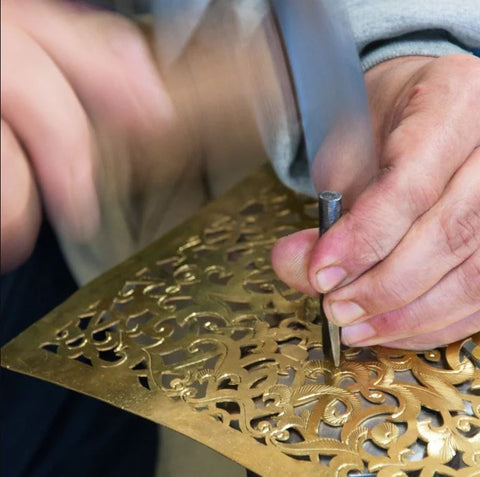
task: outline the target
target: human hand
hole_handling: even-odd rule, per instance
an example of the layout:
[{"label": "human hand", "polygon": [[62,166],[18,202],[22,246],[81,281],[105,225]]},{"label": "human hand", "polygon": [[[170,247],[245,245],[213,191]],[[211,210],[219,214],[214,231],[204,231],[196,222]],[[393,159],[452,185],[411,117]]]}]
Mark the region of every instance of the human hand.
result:
[{"label": "human hand", "polygon": [[279,277],[290,285],[308,294],[325,293],[324,306],[328,319],[343,327],[342,339],[346,345],[361,346],[378,344],[411,349],[428,349],[464,338],[480,330],[480,60],[469,55],[452,55],[439,58],[408,57],[391,60],[381,64],[366,73],[366,82],[381,169],[376,181],[360,195],[350,210],[319,240],[317,229],[306,230],[278,240],[272,252],[272,264]]},{"label": "human hand", "polygon": [[1,171],[1,272],[14,268],[27,258],[35,243],[41,220],[41,202],[50,217],[63,232],[77,239],[85,239],[92,235],[99,221],[99,208],[95,185],[95,165],[96,145],[93,124],[100,121],[122,134],[133,135],[153,133],[172,116],[172,106],[154,66],[147,45],[138,30],[127,21],[113,14],[62,1],[48,0],[40,2],[24,0],[6,0],[2,2],[1,99]]}]

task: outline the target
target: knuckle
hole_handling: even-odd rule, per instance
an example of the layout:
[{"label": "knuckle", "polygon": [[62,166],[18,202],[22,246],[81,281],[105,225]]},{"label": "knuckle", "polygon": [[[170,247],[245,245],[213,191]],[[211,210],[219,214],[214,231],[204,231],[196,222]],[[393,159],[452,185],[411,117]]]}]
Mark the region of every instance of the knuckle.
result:
[{"label": "knuckle", "polygon": [[434,205],[442,193],[442,185],[440,181],[434,178],[430,180],[425,180],[420,166],[411,159],[416,156],[410,151],[416,151],[416,155],[427,146],[423,137],[417,139],[414,133],[410,134],[411,127],[403,126],[394,131],[389,141],[388,149],[389,161],[397,167],[391,167],[388,176],[382,178],[383,185],[382,194],[399,205],[410,218],[416,218]]},{"label": "knuckle", "polygon": [[432,180],[430,181],[417,181],[408,183],[406,193],[407,200],[416,215],[421,214],[433,206],[440,196],[441,192],[437,182]]},{"label": "knuckle", "polygon": [[429,101],[432,96],[434,97],[439,95],[443,95],[450,92],[449,87],[450,83],[443,81],[429,81],[423,80],[413,86],[410,91],[408,97],[408,104],[413,107],[423,104],[424,101]]},{"label": "knuckle", "polygon": [[388,255],[389,251],[385,243],[384,242],[382,234],[376,232],[377,228],[376,224],[370,222],[370,226],[364,223],[362,228],[355,232],[355,255],[361,263],[369,264],[376,263],[384,259]]},{"label": "knuckle", "polygon": [[426,180],[413,180],[407,177],[400,188],[399,193],[399,199],[404,202],[411,218],[414,219],[421,215],[432,207],[441,195],[441,189],[438,182],[434,180],[424,181]]},{"label": "knuckle", "polygon": [[440,227],[447,253],[463,260],[472,254],[480,246],[480,211],[470,207],[458,209],[454,214],[444,214],[440,221]]},{"label": "knuckle", "polygon": [[[411,87],[407,96],[407,103],[402,119],[424,111],[430,111],[434,105],[439,105],[439,99],[453,98],[458,96],[458,90],[457,81],[452,80],[452,78],[438,72],[419,79],[418,83]],[[404,134],[407,134],[416,139],[416,142],[420,144],[424,142],[423,132],[421,129],[413,127],[405,128]],[[409,123],[404,123],[400,122],[400,127]]]}]

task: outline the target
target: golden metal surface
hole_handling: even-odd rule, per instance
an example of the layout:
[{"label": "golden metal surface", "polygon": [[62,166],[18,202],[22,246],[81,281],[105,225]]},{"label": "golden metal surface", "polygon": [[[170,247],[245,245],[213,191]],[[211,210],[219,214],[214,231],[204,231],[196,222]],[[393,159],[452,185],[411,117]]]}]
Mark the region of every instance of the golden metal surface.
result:
[{"label": "golden metal surface", "polygon": [[357,472],[375,472],[380,476],[404,476],[419,468],[422,476],[445,475],[474,476],[480,466],[480,334],[444,349],[418,353],[380,348],[344,350],[339,369],[322,360],[320,324],[316,323],[318,300],[296,293],[276,279],[269,263],[269,250],[277,237],[315,223],[316,204],[294,195],[278,183],[270,169],[266,166],[230,192],[141,253],[92,282],[3,348],[1,365],[82,392],[182,432],[262,475],[353,475]]}]

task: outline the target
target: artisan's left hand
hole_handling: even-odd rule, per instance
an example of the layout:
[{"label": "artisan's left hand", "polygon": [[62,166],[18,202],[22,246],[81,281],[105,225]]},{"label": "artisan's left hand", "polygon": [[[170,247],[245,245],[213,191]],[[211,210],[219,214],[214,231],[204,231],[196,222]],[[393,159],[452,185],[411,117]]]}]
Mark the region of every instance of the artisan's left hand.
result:
[{"label": "artisan's left hand", "polygon": [[332,229],[319,240],[315,229],[303,231],[279,240],[272,253],[272,263],[279,277],[292,286],[308,294],[325,293],[325,311],[329,319],[343,327],[342,339],[345,344],[355,346],[381,344],[393,347],[424,349],[446,344],[466,337],[480,330],[480,59],[467,55],[450,55],[438,59],[415,57],[407,57],[388,61],[375,67],[365,75],[381,169],[378,179],[360,195],[353,206]]}]

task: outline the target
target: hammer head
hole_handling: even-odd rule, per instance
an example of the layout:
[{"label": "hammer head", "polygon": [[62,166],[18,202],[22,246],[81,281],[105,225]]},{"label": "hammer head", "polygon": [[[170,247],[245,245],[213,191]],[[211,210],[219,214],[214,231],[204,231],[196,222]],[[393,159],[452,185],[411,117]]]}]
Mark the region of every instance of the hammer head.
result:
[{"label": "hammer head", "polygon": [[[275,157],[277,165],[311,171],[312,182],[298,186],[295,182],[286,184],[311,195],[327,189],[343,192],[344,202],[347,208],[371,180],[377,169],[363,77],[348,22],[336,3],[330,0],[296,1],[287,0],[226,2],[162,0],[157,6],[156,27],[159,62],[173,99],[189,130],[184,133],[209,157],[224,155],[222,161],[237,154]],[[279,175],[284,179],[289,173],[285,171]]]}]

